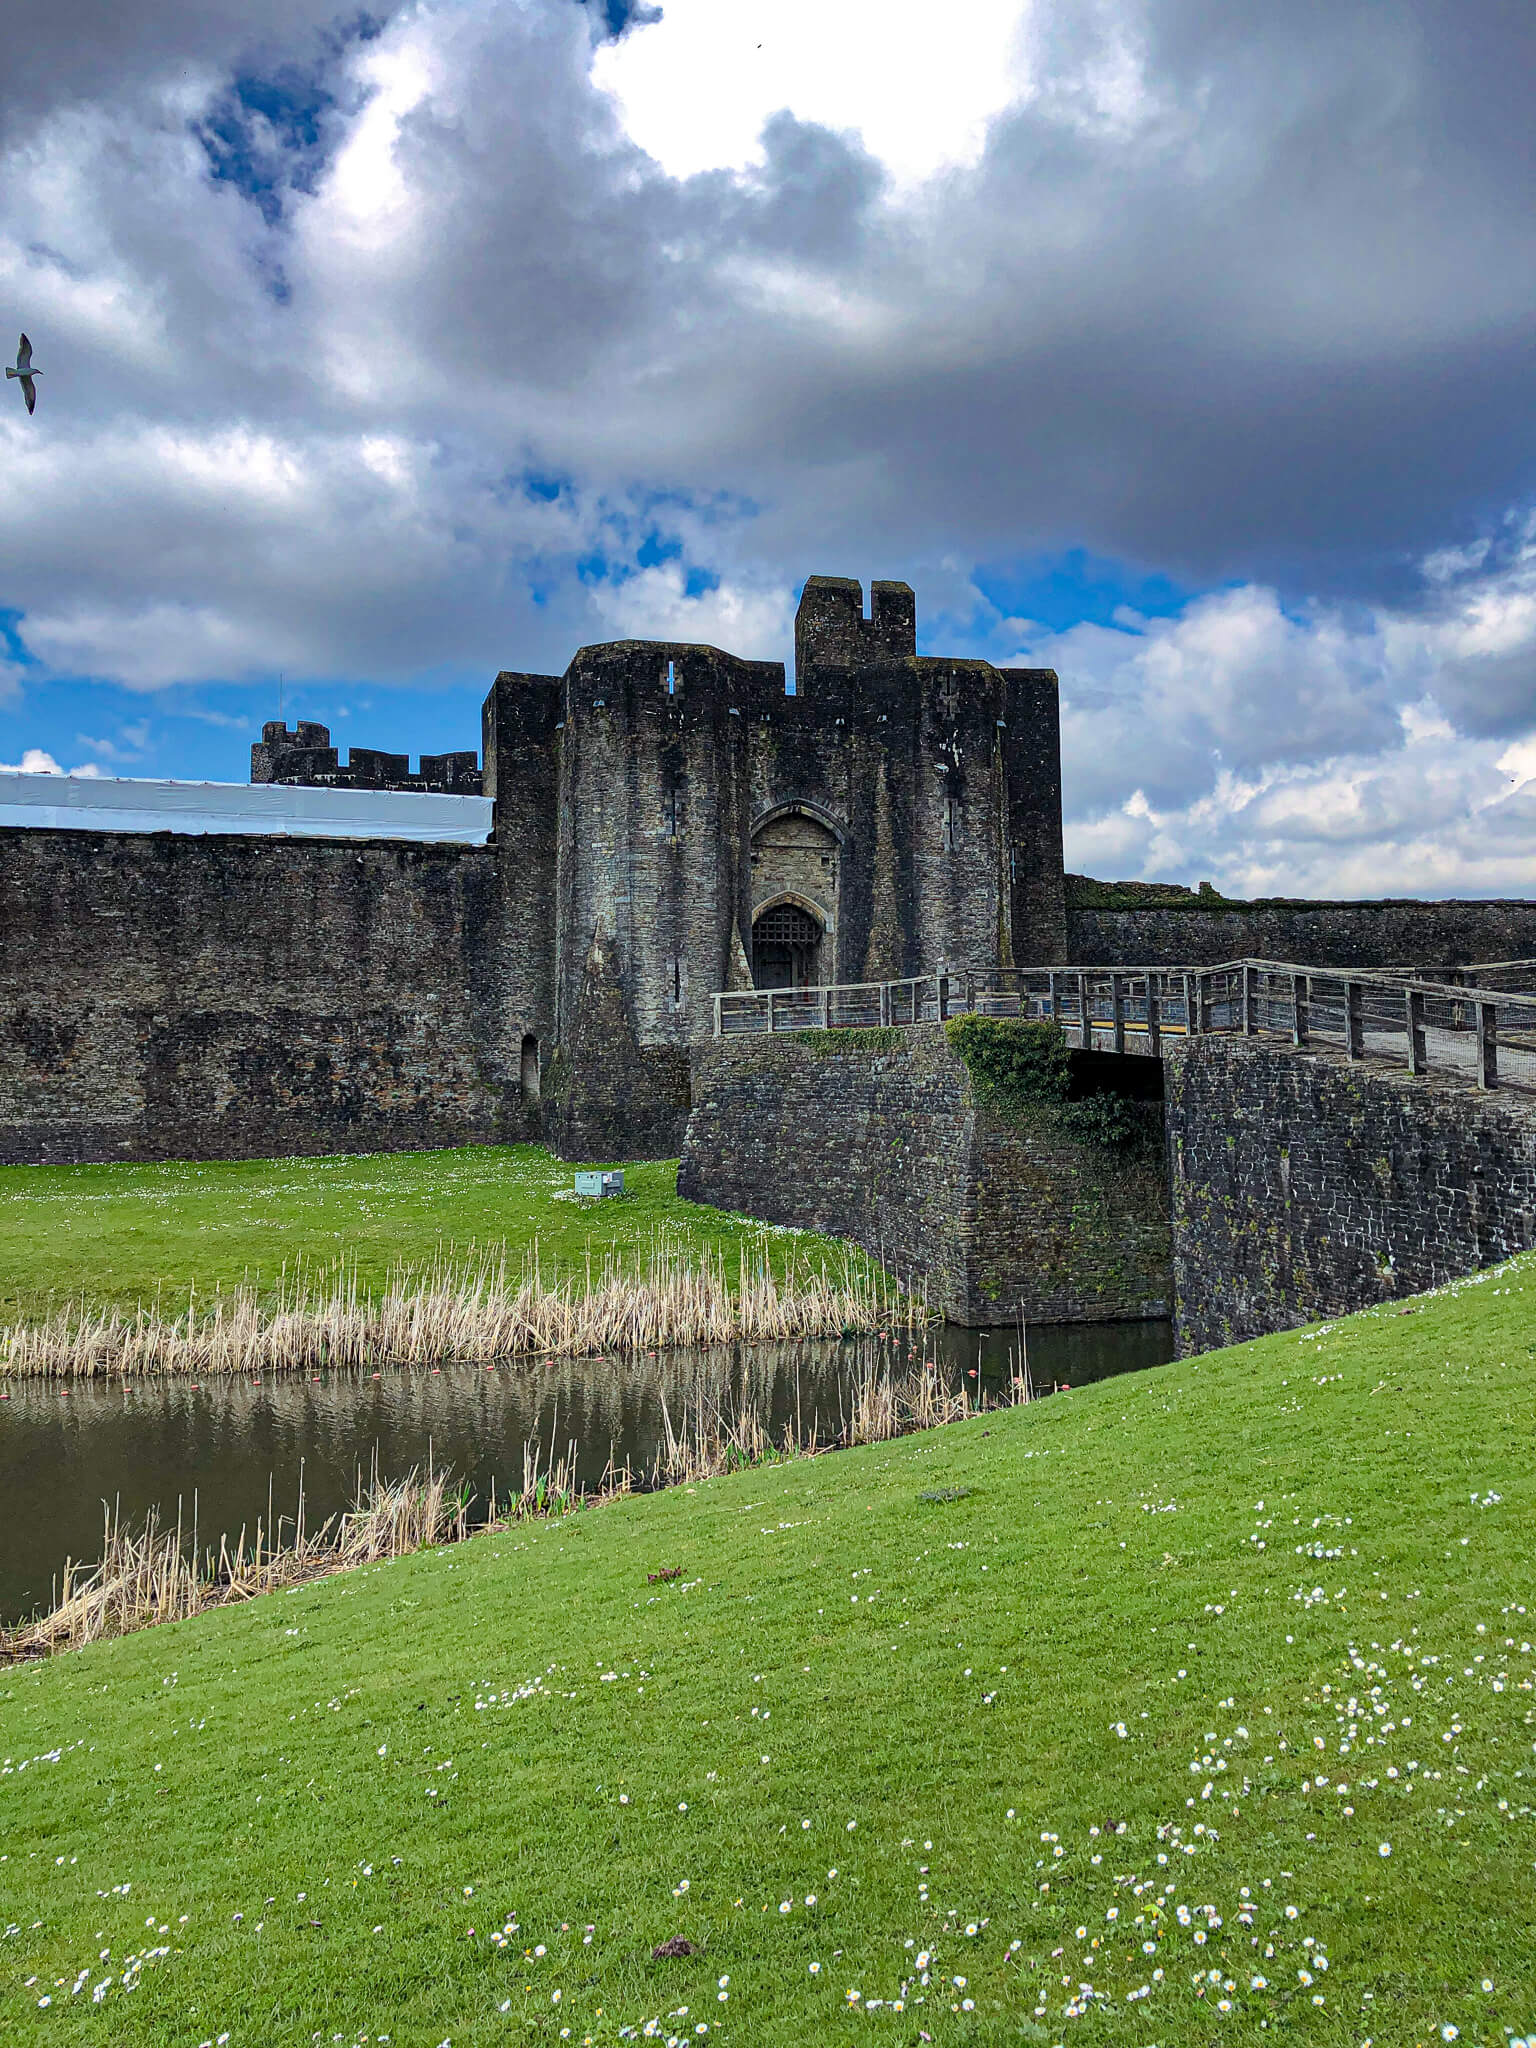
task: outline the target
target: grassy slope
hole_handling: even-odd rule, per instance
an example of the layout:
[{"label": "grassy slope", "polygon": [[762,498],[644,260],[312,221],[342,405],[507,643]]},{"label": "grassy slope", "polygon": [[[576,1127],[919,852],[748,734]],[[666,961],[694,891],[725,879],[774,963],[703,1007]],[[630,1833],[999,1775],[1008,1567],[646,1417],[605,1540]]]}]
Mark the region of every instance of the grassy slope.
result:
[{"label": "grassy slope", "polygon": [[398,1260],[428,1262],[439,1248],[466,1253],[505,1242],[516,1258],[536,1240],[548,1258],[574,1265],[611,1245],[647,1247],[660,1236],[684,1248],[717,1247],[733,1267],[740,1243],[766,1247],[779,1266],[795,1246],[818,1253],[823,1240],[781,1232],[676,1198],[676,1161],[627,1165],[624,1200],[581,1204],[554,1198],[573,1186],[573,1169],[534,1146],[351,1157],[144,1165],[0,1168],[0,1322],[39,1315],[73,1297],[130,1308],[163,1288],[169,1301],[248,1279],[268,1287],[297,1256],[321,1267],[354,1258],[365,1281],[380,1282]]},{"label": "grassy slope", "polygon": [[[1535,1263],[1437,1298],[1160,1369],[889,1446],[753,1472],[463,1546],[0,1676],[3,1829],[0,2035],[77,2043],[389,2041],[428,2048],[531,2039],[613,2042],[625,2025],[755,2047],[849,2040],[1379,2043],[1498,2042],[1536,2028],[1531,1650]],[[1061,2011],[1084,1979],[1107,1996],[1080,2018]],[[120,1986],[127,1956],[159,1948],[132,1992]],[[651,1948],[680,1933],[701,1951],[654,1963]],[[1152,1956],[1136,1916],[1167,1900]],[[505,1950],[488,1939],[514,1909],[521,1925]],[[911,1981],[926,1949],[938,1974],[925,1992]]]}]

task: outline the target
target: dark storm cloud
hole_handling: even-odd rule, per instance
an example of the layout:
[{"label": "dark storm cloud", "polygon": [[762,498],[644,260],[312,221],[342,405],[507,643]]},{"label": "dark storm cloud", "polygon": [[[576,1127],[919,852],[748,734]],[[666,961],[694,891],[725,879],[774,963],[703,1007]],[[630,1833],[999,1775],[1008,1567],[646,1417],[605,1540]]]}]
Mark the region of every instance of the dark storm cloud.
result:
[{"label": "dark storm cloud", "polygon": [[398,10],[393,0],[378,0],[371,8],[338,7],[333,0],[266,0],[254,11],[244,0],[151,0],[151,4],[127,6],[119,0],[58,0],[56,5],[27,10],[25,22],[7,34],[4,65],[0,72],[0,147],[45,114],[77,102],[122,101],[148,89],[173,89],[199,72],[221,75],[281,60],[308,59],[314,45],[372,31]]},{"label": "dark storm cloud", "polygon": [[1449,538],[1466,538],[1536,484],[1536,128],[1511,81],[1536,76],[1536,11],[1332,7],[1270,10],[1161,7],[1143,17],[1143,106],[1123,120],[1082,118],[1047,97],[999,123],[978,176],[952,182],[917,246],[894,252],[871,233],[848,281],[905,301],[901,328],[869,347],[816,337],[751,356],[761,441],[800,458],[867,472],[893,544],[919,554],[937,544],[970,556],[1079,541],[1196,584],[1255,575],[1323,594],[1404,598],[1416,556]]},{"label": "dark storm cloud", "polygon": [[[1272,9],[1178,5],[1096,17],[1041,53],[1064,83],[997,124],[985,160],[904,211],[882,203],[880,170],[848,140],[782,116],[769,124],[758,169],[673,184],[645,165],[595,108],[557,17],[516,16],[462,33],[507,88],[495,101],[432,100],[407,117],[400,144],[426,223],[414,262],[389,249],[367,277],[394,330],[426,345],[436,311],[454,308],[453,332],[430,341],[454,365],[465,410],[506,415],[510,390],[548,402],[547,429],[574,460],[708,490],[726,483],[777,508],[753,537],[786,563],[857,529],[867,552],[986,559],[1079,543],[1196,585],[1249,576],[1330,597],[1408,598],[1422,552],[1474,533],[1536,482],[1536,175],[1517,80],[1536,75],[1536,11],[1497,7],[1458,11],[1367,5]],[[1140,81],[1124,109],[1095,103],[1091,77],[1114,38],[1133,47]]]},{"label": "dark storm cloud", "polygon": [[[1245,586],[1176,623],[1059,641],[1091,765],[1085,807],[1141,780],[1158,803],[1193,801],[1219,773],[1394,746],[1403,702],[1434,693],[1466,733],[1523,732],[1534,720],[1530,541],[1503,517],[1536,487],[1536,176],[1526,92],[1536,69],[1536,12],[1524,6],[1133,4],[1044,8],[1031,97],[994,124],[981,162],[902,192],[854,135],[776,113],[751,169],[671,180],[630,141],[588,75],[593,37],[630,26],[634,13],[546,0],[346,14],[281,0],[254,31],[246,8],[163,8],[121,30],[117,13],[55,15],[0,89],[13,133],[10,297],[42,307],[53,354],[45,432],[15,447],[28,464],[27,518],[0,516],[24,636],[58,668],[112,666],[138,684],[272,667],[388,674],[438,661],[559,663],[573,639],[644,627],[736,636],[746,652],[781,653],[787,588],[809,568],[912,575],[928,619],[942,607],[992,653],[1015,653],[1026,629],[982,613],[973,570],[1079,547],[1198,592]],[[1427,585],[1422,558],[1483,534],[1488,553]]]}]

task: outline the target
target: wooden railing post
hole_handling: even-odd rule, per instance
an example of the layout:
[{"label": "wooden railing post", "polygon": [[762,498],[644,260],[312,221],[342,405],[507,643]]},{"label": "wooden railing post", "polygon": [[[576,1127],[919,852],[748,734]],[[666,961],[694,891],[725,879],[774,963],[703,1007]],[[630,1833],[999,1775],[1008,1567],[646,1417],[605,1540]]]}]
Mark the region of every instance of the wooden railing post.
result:
[{"label": "wooden railing post", "polygon": [[1425,1023],[1425,997],[1421,991],[1408,990],[1405,997],[1405,1016],[1409,1072],[1415,1076],[1422,1076],[1427,1070]]},{"label": "wooden railing post", "polygon": [[1491,1090],[1499,1087],[1498,1072],[1497,1007],[1493,1002],[1479,1001],[1476,1006],[1477,1050],[1477,1084],[1480,1090]]},{"label": "wooden railing post", "polygon": [[1049,1012],[1051,1021],[1059,1025],[1059,1003],[1056,971],[1050,970],[1048,977],[1048,990]]},{"label": "wooden railing post", "polygon": [[830,988],[824,985],[819,991],[820,1028],[826,1030],[830,1028]]},{"label": "wooden railing post", "polygon": [[776,1031],[776,1015],[775,992],[769,990],[767,999],[768,1021],[768,1031],[771,1036]]},{"label": "wooden railing post", "polygon": [[1254,1036],[1257,1031],[1257,970],[1246,964],[1242,970],[1242,1031],[1244,1036]]},{"label": "wooden railing post", "polygon": [[1149,975],[1147,986],[1147,1027],[1148,1051],[1153,1058],[1161,1057],[1161,999],[1154,986],[1153,978]]},{"label": "wooden railing post", "polygon": [[1213,975],[1207,971],[1196,975],[1197,991],[1198,1029],[1201,1034],[1211,1033],[1213,1022]]},{"label": "wooden railing post", "polygon": [[1088,990],[1086,973],[1078,972],[1075,977],[1081,1044],[1082,1050],[1091,1050],[1092,1045]]},{"label": "wooden railing post", "polygon": [[722,996],[717,992],[713,998],[714,1036],[718,1039],[722,1034]]},{"label": "wooden railing post", "polygon": [[1185,1030],[1186,1037],[1192,1037],[1198,1033],[1199,1028],[1197,994],[1198,977],[1186,970],[1182,975]]},{"label": "wooden railing post", "polygon": [[891,987],[889,983],[882,983],[880,990],[880,1022],[882,1027],[890,1026],[892,1019]]},{"label": "wooden railing post", "polygon": [[1112,1049],[1116,1054],[1125,1053],[1125,998],[1123,978],[1117,973],[1111,973],[1111,984]]},{"label": "wooden railing post", "polygon": [[1347,1057],[1352,1061],[1364,1058],[1364,1043],[1363,988],[1358,981],[1348,980],[1345,984],[1345,1036]]},{"label": "wooden railing post", "polygon": [[949,982],[948,973],[942,973],[936,977],[937,1005],[937,1017],[940,1024],[946,1022]]},{"label": "wooden railing post", "polygon": [[1304,1047],[1309,1043],[1310,1029],[1310,1002],[1309,977],[1304,974],[1292,974],[1292,999],[1293,1017],[1292,1040],[1295,1047]]}]

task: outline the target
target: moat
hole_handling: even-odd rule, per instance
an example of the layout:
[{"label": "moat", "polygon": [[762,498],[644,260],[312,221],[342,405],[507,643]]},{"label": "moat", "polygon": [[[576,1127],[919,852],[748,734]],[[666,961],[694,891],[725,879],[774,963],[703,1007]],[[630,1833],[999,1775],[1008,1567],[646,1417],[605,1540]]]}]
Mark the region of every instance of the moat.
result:
[{"label": "moat", "polygon": [[[846,1342],[748,1345],[647,1357],[445,1368],[246,1381],[13,1382],[0,1413],[0,1623],[16,1622],[46,1605],[66,1557],[91,1560],[100,1554],[103,1502],[114,1504],[125,1524],[137,1524],[151,1508],[190,1531],[195,1510],[200,1545],[251,1530],[275,1508],[290,1535],[301,1486],[307,1527],[348,1505],[372,1468],[389,1478],[429,1464],[448,1468],[479,1495],[515,1493],[522,1482],[525,1443],[576,1445],[579,1480],[594,1487],[611,1461],[643,1476],[664,1444],[667,1418],[678,1428],[691,1410],[755,1406],[776,1436],[835,1438],[861,1347]],[[1173,1355],[1170,1324],[1142,1323],[1041,1326],[1028,1332],[1029,1368],[1036,1390],[1075,1386],[1165,1362]],[[940,1370],[977,1393],[1004,1393],[1019,1343],[1017,1330],[978,1331],[944,1324],[919,1340]]]}]

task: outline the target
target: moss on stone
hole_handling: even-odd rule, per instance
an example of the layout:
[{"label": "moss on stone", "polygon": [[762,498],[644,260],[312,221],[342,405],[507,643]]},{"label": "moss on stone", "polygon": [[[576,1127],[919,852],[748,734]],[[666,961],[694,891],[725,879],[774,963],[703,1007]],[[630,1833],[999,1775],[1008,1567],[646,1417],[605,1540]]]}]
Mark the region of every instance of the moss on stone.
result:
[{"label": "moss on stone", "polygon": [[897,1026],[845,1029],[810,1029],[787,1034],[792,1041],[823,1055],[863,1051],[900,1051],[905,1049],[908,1039],[907,1029]]}]

